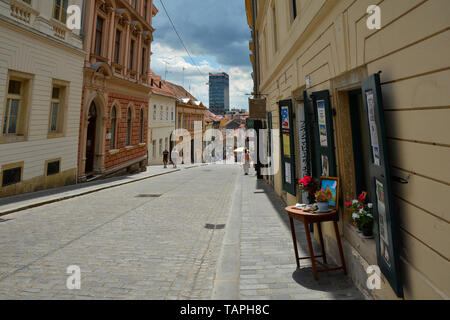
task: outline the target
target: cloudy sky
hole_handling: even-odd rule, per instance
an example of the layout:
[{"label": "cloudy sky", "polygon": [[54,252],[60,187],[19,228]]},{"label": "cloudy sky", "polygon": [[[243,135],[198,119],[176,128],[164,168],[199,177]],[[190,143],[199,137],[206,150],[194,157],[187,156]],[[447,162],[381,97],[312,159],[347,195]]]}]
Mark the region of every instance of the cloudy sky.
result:
[{"label": "cloudy sky", "polygon": [[178,32],[198,67],[195,66],[187,54],[174,31],[162,6],[160,0],[153,0],[159,12],[153,19],[153,26],[156,30],[154,34],[154,40],[152,44],[152,56],[151,67],[153,71],[164,79],[167,61],[167,80],[183,86],[183,67],[184,69],[184,86],[190,92],[209,107],[208,90],[208,72],[227,72],[230,77],[230,108],[236,107],[248,109],[248,93],[252,92],[253,83],[251,77],[251,64],[249,58],[250,53],[248,43],[251,37],[250,32],[246,19],[244,0],[162,0]]}]

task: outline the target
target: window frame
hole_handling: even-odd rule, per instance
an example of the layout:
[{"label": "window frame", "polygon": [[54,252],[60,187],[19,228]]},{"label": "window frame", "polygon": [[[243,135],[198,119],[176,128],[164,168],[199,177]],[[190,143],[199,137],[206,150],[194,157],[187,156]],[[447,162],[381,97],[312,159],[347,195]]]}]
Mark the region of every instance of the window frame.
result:
[{"label": "window frame", "polygon": [[[47,177],[51,177],[56,175],[61,174],[62,170],[62,158],[57,158],[55,159],[46,160],[45,163],[45,169],[44,176]],[[48,167],[50,163],[54,163],[52,162],[59,162],[59,169],[58,173],[53,173],[55,174],[48,175]]]},{"label": "window frame", "polygon": [[[97,12],[97,17],[95,23],[95,30],[94,51],[94,55],[98,56],[103,57],[104,45],[105,26],[107,19],[102,14],[98,13]],[[98,20],[100,19],[103,21],[102,26],[100,33],[100,41],[98,41],[99,32],[98,27]],[[99,44],[99,47],[97,51],[97,48],[97,44]]]},{"label": "window frame", "polygon": [[132,146],[132,129],[133,115],[132,108],[130,105],[127,109],[126,118],[126,147],[128,147]]},{"label": "window frame", "polygon": [[[23,182],[24,170],[24,161],[19,162],[2,165],[1,167],[0,176],[0,184],[1,188],[7,188],[13,186],[14,186]],[[20,180],[17,182],[13,184],[5,185],[4,187],[3,182],[3,176],[5,171],[13,169],[17,169],[15,168],[21,168]]]},{"label": "window frame", "polygon": [[[66,24],[67,20],[67,9],[69,4],[67,3],[70,1],[66,0],[60,0],[62,5],[60,6],[59,11],[58,17],[55,16],[55,13],[57,5],[56,2],[58,0],[54,0],[53,3],[53,5],[52,18],[64,24]],[[64,18],[64,19],[61,18],[65,17]]]},{"label": "window frame", "polygon": [[[110,143],[109,148],[110,146],[110,151],[113,150],[117,150],[118,148],[118,131],[119,125],[118,108],[120,112],[120,107],[116,107],[116,104],[113,104],[110,111],[110,135],[111,133]],[[115,115],[113,118],[113,111],[115,111]],[[114,119],[114,124],[113,122]]]},{"label": "window frame", "polygon": [[145,114],[144,107],[141,107],[139,114],[139,144],[145,144],[144,134]]},{"label": "window frame", "polygon": [[[34,75],[20,72],[13,70],[9,70],[6,81],[5,92],[2,116],[0,120],[0,144],[26,141],[28,137],[28,127],[31,104],[32,92],[34,77]],[[5,117],[7,112],[8,96],[14,96],[9,94],[9,85],[11,80],[21,82],[21,97],[15,134],[3,134]]]},{"label": "window frame", "polygon": [[[61,80],[53,79],[52,84],[50,95],[50,100],[49,119],[47,139],[64,137],[66,133],[66,120],[67,118],[69,83],[65,81]],[[57,128],[53,132],[51,128],[52,124],[52,118],[53,104],[58,101],[58,110],[56,124]],[[58,87],[59,91],[59,98],[57,99],[53,98],[53,89]]]}]

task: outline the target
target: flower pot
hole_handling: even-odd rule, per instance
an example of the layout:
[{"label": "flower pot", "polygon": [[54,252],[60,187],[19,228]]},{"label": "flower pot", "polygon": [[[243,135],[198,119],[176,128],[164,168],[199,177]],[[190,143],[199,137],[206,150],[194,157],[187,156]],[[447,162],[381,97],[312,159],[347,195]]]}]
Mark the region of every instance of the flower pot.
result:
[{"label": "flower pot", "polygon": [[318,211],[322,212],[326,212],[329,211],[329,203],[327,202],[318,202]]},{"label": "flower pot", "polygon": [[366,224],[362,227],[362,232],[364,236],[368,237],[372,236],[373,223],[372,225],[372,223],[368,224],[370,223]]}]

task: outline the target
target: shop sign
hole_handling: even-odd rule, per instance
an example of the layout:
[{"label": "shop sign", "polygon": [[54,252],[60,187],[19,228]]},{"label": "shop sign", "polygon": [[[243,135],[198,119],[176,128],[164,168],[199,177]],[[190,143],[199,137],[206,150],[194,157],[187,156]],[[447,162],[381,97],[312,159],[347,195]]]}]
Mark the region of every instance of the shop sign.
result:
[{"label": "shop sign", "polygon": [[249,99],[249,118],[256,119],[265,119],[266,117],[266,99]]}]

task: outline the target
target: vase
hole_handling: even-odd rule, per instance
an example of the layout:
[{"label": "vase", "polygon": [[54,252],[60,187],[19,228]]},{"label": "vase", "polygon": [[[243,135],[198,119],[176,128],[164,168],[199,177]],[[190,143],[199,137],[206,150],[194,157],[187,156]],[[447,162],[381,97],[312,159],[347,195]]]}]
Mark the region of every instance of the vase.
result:
[{"label": "vase", "polygon": [[327,202],[318,202],[318,211],[322,212],[326,212],[329,211],[329,203]]},{"label": "vase", "polygon": [[365,224],[362,228],[362,234],[367,237],[371,237],[372,235],[373,223],[369,223]]}]

